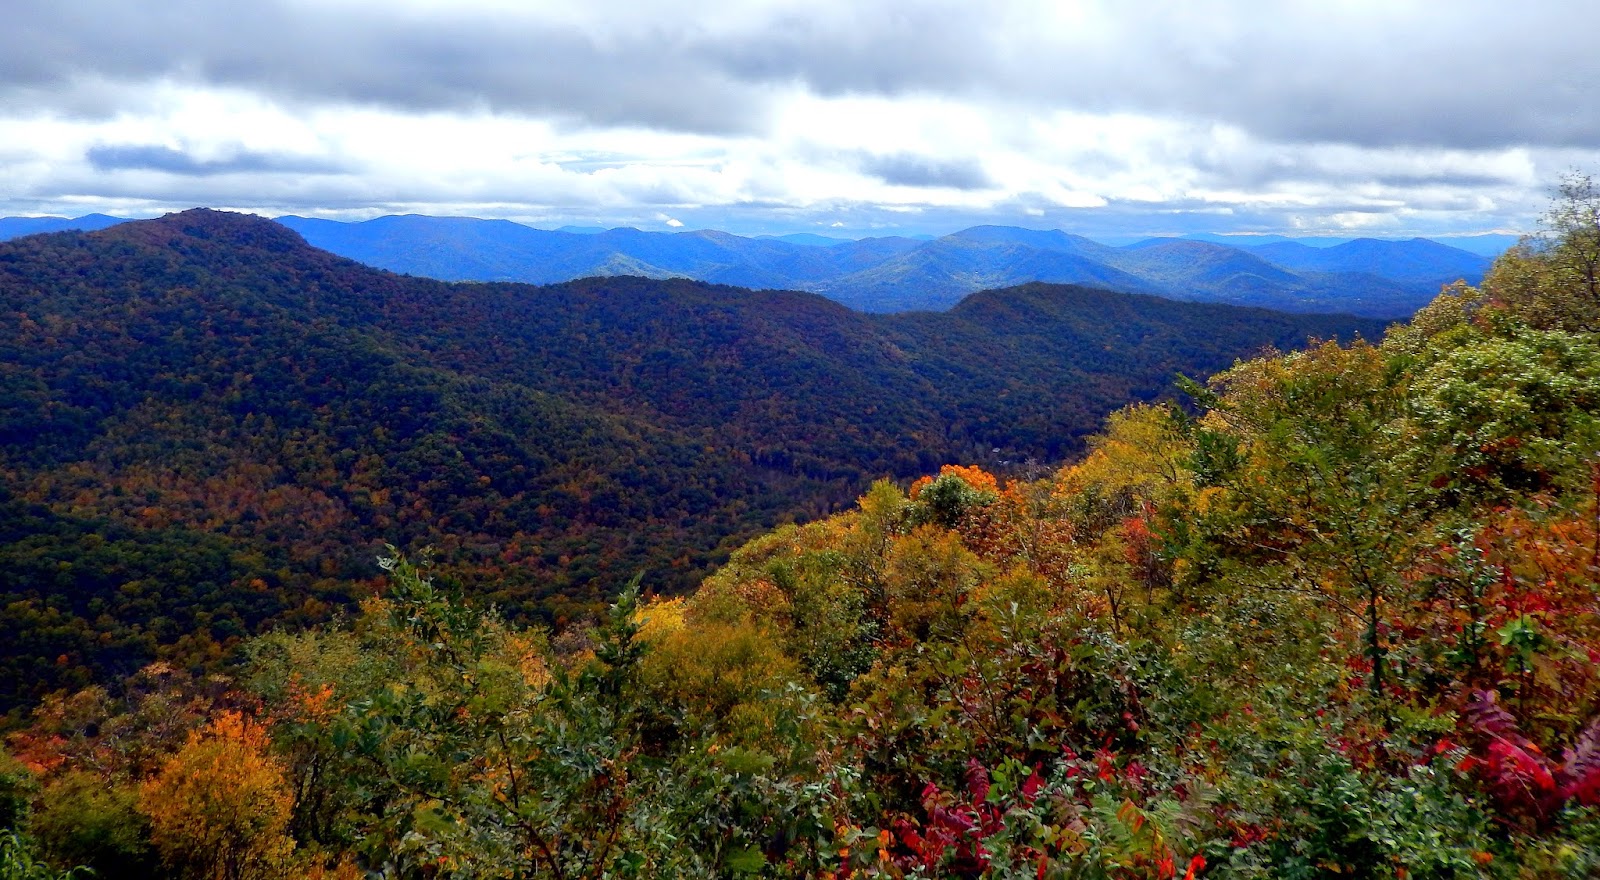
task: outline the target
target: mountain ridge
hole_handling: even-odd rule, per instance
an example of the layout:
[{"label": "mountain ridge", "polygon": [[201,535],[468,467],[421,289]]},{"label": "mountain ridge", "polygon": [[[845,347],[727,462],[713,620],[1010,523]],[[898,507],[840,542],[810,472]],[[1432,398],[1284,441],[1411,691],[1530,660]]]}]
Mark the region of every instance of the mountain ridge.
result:
[{"label": "mountain ridge", "polygon": [[[978,294],[949,312],[870,316],[809,292],[751,290],[682,279],[596,278],[539,287],[505,282],[455,284],[388,273],[309,246],[297,232],[262,218],[198,210],[95,232],[59,232],[0,243],[0,513],[0,642],[0,666],[41,694],[74,669],[123,669],[157,656],[194,663],[277,621],[319,619],[367,594],[382,544],[439,548],[443,578],[516,614],[560,621],[594,608],[638,570],[656,591],[685,590],[743,539],[787,520],[815,518],[848,505],[876,477],[908,479],[953,461],[980,460],[998,468],[1065,458],[1118,405],[1170,395],[1174,373],[1203,375],[1267,347],[1295,347],[1310,337],[1378,335],[1381,323],[1346,317],[1298,316],[1043,284]],[[0,702],[23,696],[0,688]]]},{"label": "mountain ridge", "polygon": [[[812,236],[740,236],[714,230],[670,232],[569,227],[549,232],[502,220],[398,214],[355,223],[290,216],[278,218],[317,246],[376,267],[449,281],[515,281],[544,284],[598,275],[637,275],[656,278],[684,277],[757,289],[797,289],[820,293],[862,311],[944,310],[979,289],[1038,281],[1091,284],[1182,299],[1254,305],[1290,311],[1361,314],[1388,319],[1405,318],[1446,284],[1460,278],[1474,284],[1488,266],[1489,258],[1426,239],[1393,242],[1359,239],[1319,248],[1277,236],[1197,236],[1150,239],[1118,248],[1065,232],[982,225],[928,240],[898,237],[838,240]],[[1222,240],[1262,238],[1264,243]]]},{"label": "mountain ridge", "polygon": [[[636,274],[659,278],[680,276],[753,288],[791,288],[820,293],[863,312],[943,311],[976,290],[1035,281],[1089,284],[1180,299],[1260,306],[1288,311],[1355,314],[1388,319],[1406,318],[1456,276],[1477,282],[1489,261],[1461,250],[1451,265],[1464,269],[1458,276],[1390,271],[1413,245],[1405,242],[1362,262],[1354,251],[1341,252],[1342,259],[1302,268],[1276,263],[1246,248],[1191,239],[1155,239],[1119,248],[1067,233],[983,225],[925,241],[898,238],[843,241],[825,247],[770,238],[748,238],[712,231],[661,233],[624,229],[582,234],[551,233],[512,226],[496,227],[498,236],[492,248],[466,246],[483,238],[484,228],[460,235],[455,260],[441,255],[431,235],[362,223],[335,226],[285,218],[314,244],[379,267],[449,280],[514,280],[543,284],[587,275]],[[1173,265],[1172,253],[1226,258],[1247,267],[1223,272],[1184,271]],[[1426,245],[1435,253],[1456,250],[1430,241]],[[448,227],[411,216],[408,223]]]}]

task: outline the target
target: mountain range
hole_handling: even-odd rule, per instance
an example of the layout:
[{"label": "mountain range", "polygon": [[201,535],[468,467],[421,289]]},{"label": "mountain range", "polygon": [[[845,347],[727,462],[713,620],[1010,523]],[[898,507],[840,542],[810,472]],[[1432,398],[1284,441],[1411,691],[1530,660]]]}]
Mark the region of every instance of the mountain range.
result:
[{"label": "mountain range", "polygon": [[596,278],[556,284],[454,283],[390,274],[312,247],[286,226],[246,215],[197,210],[97,231],[33,235],[0,244],[0,683],[0,704],[60,687],[134,669],[154,655],[203,664],[262,626],[320,619],[374,589],[382,544],[438,548],[441,578],[516,613],[559,622],[586,612],[638,572],[650,590],[687,589],[744,539],[787,520],[815,518],[847,505],[876,477],[906,479],[961,460],[1004,470],[1067,458],[1114,407],[1171,394],[1176,373],[1203,376],[1265,348],[1382,331],[1381,322],[1348,317],[1288,314],[1041,283],[971,295],[947,312],[865,315],[808,292],[761,292],[682,279]]},{"label": "mountain range", "polygon": [[351,223],[293,217],[279,219],[318,247],[393,271],[449,280],[553,282],[588,276],[684,277],[757,289],[792,289],[816,292],[859,311],[886,312],[947,309],[972,292],[1038,281],[1077,284],[1178,299],[1258,306],[1293,312],[1341,312],[1381,318],[1405,318],[1436,295],[1441,285],[1460,279],[1477,282],[1490,259],[1423,239],[1400,242],[1358,240],[1323,249],[1285,241],[1249,248],[1191,239],[1153,239],[1118,248],[1062,232],[983,225],[932,240],[889,237],[821,244],[814,240],[752,239],[714,231],[655,233],[626,228],[579,234],[538,230],[510,222],[408,215]]},{"label": "mountain range", "polygon": [[71,230],[84,231],[95,231],[126,222],[128,219],[95,213],[74,218],[52,217],[12,217],[0,218],[0,241],[33,234]]},{"label": "mountain range", "polygon": [[[816,292],[859,311],[892,312],[947,309],[972,292],[1038,281],[1086,285],[1176,299],[1258,306],[1293,312],[1347,313],[1386,319],[1404,319],[1455,279],[1478,282],[1491,258],[1424,239],[1397,241],[1360,239],[1319,247],[1275,236],[1209,236],[1151,239],[1118,247],[1060,232],[984,225],[934,239],[895,237],[843,240],[808,234],[749,238],[716,231],[668,232],[572,227],[548,232],[503,220],[405,215],[352,223],[290,216],[278,219],[316,246],[373,266],[407,274],[452,281],[515,281],[544,284],[596,276],[682,277],[755,289],[786,289]],[[46,218],[0,219],[0,238],[79,222]],[[99,228],[114,219],[92,214],[83,227]]]}]

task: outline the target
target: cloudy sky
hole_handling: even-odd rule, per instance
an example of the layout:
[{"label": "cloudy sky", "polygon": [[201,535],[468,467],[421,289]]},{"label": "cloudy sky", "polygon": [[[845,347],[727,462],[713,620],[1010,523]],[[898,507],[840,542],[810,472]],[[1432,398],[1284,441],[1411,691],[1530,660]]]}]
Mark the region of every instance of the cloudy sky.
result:
[{"label": "cloudy sky", "polygon": [[107,213],[142,217],[196,205],[352,219],[402,212],[502,217],[547,227],[565,224],[836,234],[943,233],[984,222],[1108,235],[1248,231],[1397,236],[1529,230],[1565,169],[1600,170],[1600,5],[1591,0],[1315,0],[1052,0],[980,3],[855,0],[436,0],[9,0],[0,38],[0,215]]}]

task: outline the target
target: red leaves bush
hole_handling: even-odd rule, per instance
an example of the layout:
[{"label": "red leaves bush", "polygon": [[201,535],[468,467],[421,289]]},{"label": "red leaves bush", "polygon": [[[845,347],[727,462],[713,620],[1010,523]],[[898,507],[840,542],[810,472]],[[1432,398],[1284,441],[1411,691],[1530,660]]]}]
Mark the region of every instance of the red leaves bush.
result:
[{"label": "red leaves bush", "polygon": [[1494,691],[1478,691],[1463,714],[1483,744],[1480,753],[1468,756],[1460,768],[1473,773],[1482,781],[1507,821],[1543,828],[1569,803],[1600,807],[1600,718],[1596,718],[1581,732],[1573,746],[1564,750],[1561,763],[1555,762],[1521,733],[1515,718],[1500,705]]}]

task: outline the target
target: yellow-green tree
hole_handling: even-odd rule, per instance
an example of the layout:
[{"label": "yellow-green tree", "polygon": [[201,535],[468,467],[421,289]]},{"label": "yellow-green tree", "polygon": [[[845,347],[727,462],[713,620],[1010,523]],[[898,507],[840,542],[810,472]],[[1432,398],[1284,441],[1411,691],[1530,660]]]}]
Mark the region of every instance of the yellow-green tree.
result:
[{"label": "yellow-green tree", "polygon": [[292,811],[292,798],[283,766],[269,754],[266,730],[238,712],[224,711],[203,729],[193,732],[184,746],[167,760],[156,775],[141,785],[140,809],[150,819],[152,840],[165,862],[181,876],[198,880],[246,880],[284,876],[294,843],[285,833]]},{"label": "yellow-green tree", "polygon": [[1556,189],[1555,197],[1544,218],[1548,233],[1554,239],[1550,248],[1559,268],[1561,282],[1577,291],[1595,308],[1600,308],[1600,189],[1589,174],[1573,170],[1562,177]]},{"label": "yellow-green tree", "polygon": [[1600,330],[1600,189],[1589,174],[1573,171],[1563,176],[1543,220],[1543,233],[1527,239],[1498,258],[1484,279],[1483,289],[1514,312],[1518,319],[1536,328],[1575,331]]}]

